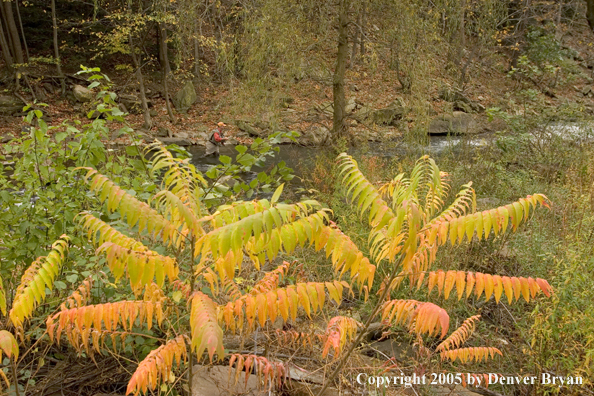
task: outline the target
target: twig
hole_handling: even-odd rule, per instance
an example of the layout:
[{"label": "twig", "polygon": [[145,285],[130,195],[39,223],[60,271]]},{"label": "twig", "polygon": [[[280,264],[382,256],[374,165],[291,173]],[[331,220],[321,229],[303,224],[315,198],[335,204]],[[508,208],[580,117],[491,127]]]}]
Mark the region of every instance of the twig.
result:
[{"label": "twig", "polygon": [[356,347],[356,346],[360,344],[364,336],[376,315],[378,314],[385,299],[390,293],[392,281],[397,277],[398,269],[404,260],[405,255],[402,255],[399,261],[394,265],[393,270],[388,281],[386,282],[386,286],[379,298],[372,312],[368,318],[363,328],[359,333],[356,339],[351,344],[348,350],[341,358],[337,366],[325,383],[322,388],[317,394],[317,396],[322,396],[330,384],[340,372],[342,368]]}]

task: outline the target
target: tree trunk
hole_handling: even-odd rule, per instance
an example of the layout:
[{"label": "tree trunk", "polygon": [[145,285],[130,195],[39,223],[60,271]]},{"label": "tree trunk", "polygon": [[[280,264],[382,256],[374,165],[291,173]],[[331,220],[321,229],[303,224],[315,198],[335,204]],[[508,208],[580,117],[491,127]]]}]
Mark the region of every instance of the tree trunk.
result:
[{"label": "tree trunk", "polygon": [[12,71],[13,59],[11,55],[10,47],[5,34],[4,27],[2,22],[2,18],[0,18],[0,48],[7,68],[11,73]]},{"label": "tree trunk", "polygon": [[345,123],[345,106],[346,102],[345,95],[344,82],[346,66],[348,54],[348,12],[349,0],[339,0],[338,40],[337,60],[333,78],[333,95],[334,103],[333,126],[333,133],[335,138],[344,137],[347,131]]},{"label": "tree trunk", "polygon": [[362,59],[364,55],[366,51],[365,46],[365,36],[366,14],[366,7],[365,3],[363,3],[361,12],[360,31],[360,56]]},{"label": "tree trunk", "polygon": [[59,53],[58,32],[56,13],[56,9],[55,0],[52,0],[51,3],[52,20],[53,30],[53,37],[54,55],[56,63],[57,71],[59,79],[60,77],[61,89],[62,95],[65,95],[66,91],[65,82],[65,78],[62,72],[61,65],[61,61]]},{"label": "tree trunk", "polygon": [[196,22],[194,25],[194,36],[193,40],[194,48],[194,76],[196,80],[200,74],[200,70],[199,55],[200,55],[199,50],[198,31],[197,24]]},{"label": "tree trunk", "polygon": [[590,27],[594,32],[594,0],[586,0],[587,8],[586,16]]},{"label": "tree trunk", "polygon": [[133,63],[136,70],[135,72],[139,84],[140,90],[140,97],[142,105],[143,110],[144,122],[143,128],[148,129],[152,128],[152,123],[148,107],[145,88],[142,74],[141,69],[141,65],[135,51],[136,50],[131,33],[129,33],[129,42]]},{"label": "tree trunk", "polygon": [[171,68],[168,59],[168,54],[166,53],[167,49],[166,38],[163,38],[163,34],[167,35],[159,22],[157,25],[157,32],[159,40],[159,62],[163,68],[165,68],[167,74],[171,73]]},{"label": "tree trunk", "polygon": [[461,0],[460,26],[459,27],[459,39],[457,59],[457,64],[459,67],[462,61],[463,51],[465,47],[465,18],[466,0]]},{"label": "tree trunk", "polygon": [[15,61],[19,64],[23,64],[24,60],[22,48],[20,39],[14,17],[12,9],[12,1],[3,1],[3,7],[7,25],[6,27],[9,33]]},{"label": "tree trunk", "polygon": [[26,57],[26,59],[28,63],[30,57],[27,43],[21,17],[19,5],[19,1],[17,0],[15,3],[17,15],[18,20],[21,33],[25,50]]},{"label": "tree trunk", "polygon": [[161,46],[163,53],[163,64],[162,68],[163,76],[164,96],[165,96],[166,107],[171,123],[175,124],[177,121],[172,109],[169,98],[168,81],[169,70],[167,66],[169,65],[168,54],[167,35],[167,31],[160,22],[159,26],[161,42]]},{"label": "tree trunk", "polygon": [[357,17],[357,25],[355,26],[355,30],[354,32],[352,45],[351,56],[350,60],[349,67],[354,64],[356,63],[357,52],[359,48],[359,37],[361,22],[362,22],[361,17],[362,13],[359,13]]},{"label": "tree trunk", "polygon": [[[516,23],[518,24],[517,33],[518,37],[516,39],[519,44],[519,49],[513,51],[512,59],[511,61],[510,68],[517,68],[517,63],[522,52],[526,39],[526,33],[528,28],[531,11],[531,0],[525,0],[521,6],[523,7],[519,21]],[[588,4],[592,0],[587,0]]]}]

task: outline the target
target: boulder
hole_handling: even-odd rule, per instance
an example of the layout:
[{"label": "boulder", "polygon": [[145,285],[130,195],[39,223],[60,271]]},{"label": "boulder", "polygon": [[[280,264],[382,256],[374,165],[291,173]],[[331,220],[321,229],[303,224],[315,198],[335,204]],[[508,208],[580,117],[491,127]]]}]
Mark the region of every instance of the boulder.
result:
[{"label": "boulder", "polygon": [[430,124],[428,130],[428,135],[444,135],[451,134],[456,135],[473,134],[481,132],[473,116],[464,112],[458,111],[454,111],[453,114],[443,114],[433,119]]},{"label": "boulder", "polygon": [[[129,94],[121,94],[119,97],[119,103],[123,105],[127,111],[131,114],[142,114],[142,102],[140,98],[135,95]],[[151,101],[147,101],[148,108],[152,106]]]},{"label": "boulder", "polygon": [[443,86],[445,87],[440,88],[438,95],[440,99],[449,102],[463,101],[465,102],[470,100],[459,90],[448,86]]},{"label": "boulder", "polygon": [[300,133],[300,135],[297,139],[298,143],[308,146],[318,146],[323,145],[331,139],[331,134],[329,129],[323,126],[315,126],[304,131]]},{"label": "boulder", "polygon": [[173,136],[171,131],[167,128],[163,127],[158,127],[157,130],[156,136],[161,138],[162,137],[171,137]]},{"label": "boulder", "polygon": [[174,135],[174,137],[185,139],[188,139],[190,137],[189,133],[185,132],[181,131],[183,132],[176,132]]},{"label": "boulder", "polygon": [[11,115],[15,113],[21,112],[24,106],[25,106],[23,102],[19,99],[15,97],[8,95],[0,95],[0,115]]},{"label": "boulder", "polygon": [[477,113],[485,111],[485,107],[481,104],[477,102],[471,101],[465,102],[467,101],[456,101],[453,106],[454,110],[458,111],[462,111],[468,113]]},{"label": "boulder", "polygon": [[175,144],[179,146],[188,146],[193,145],[191,141],[185,138],[173,137],[162,137],[164,138],[159,138],[160,141],[166,145]]},{"label": "boulder", "polygon": [[313,108],[316,112],[324,114],[328,116],[333,116],[334,111],[333,104],[332,102],[328,101],[327,102],[323,102],[314,106],[314,108]]},{"label": "boulder", "polygon": [[387,356],[395,358],[399,362],[406,362],[415,357],[416,352],[413,346],[407,342],[397,340],[393,338],[390,338],[385,340],[372,342],[368,347],[363,349],[361,353],[372,357],[377,355],[382,356]]},{"label": "boulder", "polygon": [[185,112],[196,102],[197,98],[195,87],[191,81],[187,81],[181,90],[176,93],[173,99],[173,102],[176,109],[181,112]]},{"label": "boulder", "polygon": [[355,98],[350,98],[347,103],[345,107],[345,113],[347,114],[351,114],[358,106],[358,104],[356,102]]},{"label": "boulder", "polygon": [[472,100],[466,96],[459,90],[447,86],[441,88],[439,94],[439,98],[448,102],[452,102],[454,106],[454,110],[463,111],[467,113],[476,113],[485,111],[485,107],[481,104],[477,102]]},{"label": "boulder", "polygon": [[366,106],[362,106],[359,111],[355,114],[355,118],[358,122],[382,125],[396,126],[397,122],[403,118],[408,113],[408,109],[407,109],[399,103],[395,102],[384,108],[380,109],[372,109]]},{"label": "boulder", "polygon": [[94,96],[93,92],[89,89],[80,85],[74,85],[72,92],[74,96],[78,102],[89,102],[93,100]]},{"label": "boulder", "polygon": [[256,123],[252,123],[248,121],[242,120],[235,120],[235,124],[240,130],[245,132],[252,136],[261,137],[265,137],[271,133],[270,129],[270,125],[265,121],[261,121]]},{"label": "boulder", "polygon": [[259,381],[257,375],[249,374],[246,384],[245,374],[242,374],[237,384],[234,384],[235,370],[227,366],[216,366],[210,367],[199,365],[194,365],[192,371],[191,396],[217,396],[244,395],[248,394],[252,396],[264,396],[268,395],[268,391],[259,385]]}]

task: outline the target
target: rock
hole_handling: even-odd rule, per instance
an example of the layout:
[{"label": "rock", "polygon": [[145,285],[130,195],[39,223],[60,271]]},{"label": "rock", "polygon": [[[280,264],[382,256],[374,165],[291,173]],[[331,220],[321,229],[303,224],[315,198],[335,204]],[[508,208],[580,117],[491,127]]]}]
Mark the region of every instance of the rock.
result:
[{"label": "rock", "polygon": [[186,132],[177,132],[173,135],[178,138],[188,139],[190,137],[188,133]]},{"label": "rock", "polygon": [[4,136],[1,136],[0,139],[0,143],[2,144],[10,142],[13,138],[12,136],[8,135]]},{"label": "rock", "polygon": [[466,96],[459,90],[445,86],[447,87],[442,87],[439,93],[439,98],[448,102],[452,102],[454,105],[454,110],[458,110],[463,111],[467,113],[472,113],[485,111],[485,107],[481,104],[477,102],[472,100]]},{"label": "rock", "polygon": [[428,130],[428,135],[443,135],[452,134],[456,135],[471,134],[480,132],[479,128],[477,128],[477,123],[472,115],[459,111],[454,111],[453,114],[443,114],[433,119],[430,124]]},{"label": "rock", "polygon": [[462,111],[466,113],[476,113],[485,111],[485,107],[481,104],[477,102],[471,102],[473,101],[468,102],[462,101],[456,101],[453,106],[454,110]]},{"label": "rock", "polygon": [[168,128],[162,127],[158,127],[157,130],[156,136],[159,137],[171,137],[173,136],[171,132]]},{"label": "rock", "polygon": [[378,351],[385,356],[394,357],[397,361],[402,362],[410,361],[415,356],[415,352],[413,348],[409,343],[397,341],[396,339],[388,339],[381,341],[376,341],[371,343],[368,348],[363,349],[362,353],[368,356],[375,356]]},{"label": "rock", "polygon": [[297,139],[298,143],[309,146],[319,146],[324,144],[330,140],[331,136],[329,129],[323,126],[316,126],[303,131]]},{"label": "rock", "polygon": [[0,114],[5,115],[11,115],[15,113],[21,112],[25,104],[19,99],[15,97],[7,95],[0,95]]},{"label": "rock", "polygon": [[74,85],[72,92],[74,96],[78,102],[89,102],[93,100],[94,96],[93,92],[87,88],[84,87],[80,85]]},{"label": "rock", "polygon": [[193,84],[191,81],[187,81],[183,88],[177,92],[173,99],[173,102],[176,109],[181,112],[185,112],[195,103],[197,99],[197,95]]},{"label": "rock", "polygon": [[[119,103],[124,105],[127,110],[130,114],[142,114],[142,102],[139,97],[135,95],[127,94],[121,94],[119,98]],[[150,108],[153,104],[147,100],[147,104]]]},{"label": "rock", "polygon": [[463,112],[468,113],[472,113],[473,111],[472,106],[469,104],[465,102],[461,101],[456,101],[454,104],[454,110],[462,111]]},{"label": "rock", "polygon": [[383,332],[388,327],[386,325],[380,322],[375,322],[370,324],[366,333],[364,336],[365,341],[370,342],[377,339],[381,338],[381,336]]},{"label": "rock", "polygon": [[362,106],[359,111],[355,114],[354,118],[358,121],[364,123],[369,123],[379,125],[386,125],[395,126],[399,120],[400,120],[408,113],[408,109],[398,103],[394,102],[387,107],[382,109],[372,109],[366,106]]},{"label": "rock", "polygon": [[192,370],[193,375],[191,387],[191,396],[221,396],[240,395],[265,396],[269,394],[264,388],[260,389],[258,377],[256,375],[250,374],[246,383],[244,374],[242,374],[237,384],[233,384],[234,380],[235,370],[227,366],[218,366],[208,367],[200,365],[194,365]]},{"label": "rock", "polygon": [[329,101],[325,102],[323,102],[314,106],[314,108],[313,108],[316,112],[324,114],[328,116],[333,116],[334,109],[333,107],[333,103]]},{"label": "rock", "polygon": [[347,114],[351,114],[357,107],[358,106],[356,102],[355,98],[350,98],[347,103],[345,107],[345,113]]},{"label": "rock", "polygon": [[243,120],[236,120],[235,125],[242,131],[247,132],[250,136],[263,137],[267,136],[270,132],[270,130],[259,128],[262,126],[270,125],[263,121],[257,123],[257,126],[247,121]]},{"label": "rock", "polygon": [[150,111],[149,109],[149,113],[151,117],[157,117],[159,115],[157,111],[155,109],[151,109]]},{"label": "rock", "polygon": [[448,102],[463,101],[467,101],[468,99],[464,96],[460,90],[448,86],[444,86],[440,88],[438,95],[440,99]]},{"label": "rock", "polygon": [[187,139],[175,137],[164,137],[159,139],[162,143],[167,144],[165,145],[175,144],[179,146],[188,146],[192,145],[192,142]]},{"label": "rock", "polygon": [[208,133],[208,132],[203,131],[199,131],[198,133],[197,131],[195,135],[197,139],[203,140],[207,140],[209,138]]},{"label": "rock", "polygon": [[371,119],[374,124],[379,125],[394,125],[394,122],[400,120],[408,112],[405,108],[398,106],[391,106],[386,108],[373,111],[371,115]]}]

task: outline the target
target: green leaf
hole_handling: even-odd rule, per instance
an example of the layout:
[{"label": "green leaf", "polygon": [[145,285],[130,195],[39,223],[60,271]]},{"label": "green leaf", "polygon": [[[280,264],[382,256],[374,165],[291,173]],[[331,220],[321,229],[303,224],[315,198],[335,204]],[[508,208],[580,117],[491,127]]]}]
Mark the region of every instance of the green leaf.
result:
[{"label": "green leaf", "polygon": [[239,145],[234,148],[236,149],[238,153],[243,154],[247,151],[247,147],[242,145]]},{"label": "green leaf", "polygon": [[205,174],[208,178],[212,179],[216,179],[217,175],[217,168],[215,167],[213,167],[209,169]]},{"label": "green leaf", "polygon": [[273,195],[271,199],[271,204],[273,204],[277,202],[282,192],[284,187],[284,183],[277,188]]},{"label": "green leaf", "polygon": [[126,149],[126,153],[131,156],[137,156],[139,155],[138,150],[139,149],[135,146],[127,146]]},{"label": "green leaf", "polygon": [[71,283],[76,283],[78,280],[78,276],[77,274],[74,274],[66,276],[66,280]]},{"label": "green leaf", "polygon": [[57,281],[54,283],[54,287],[59,290],[64,290],[68,287],[67,286],[63,281]]},{"label": "green leaf", "polygon": [[182,296],[182,292],[178,290],[179,291],[174,291],[172,294],[172,299],[175,301],[173,302],[179,303],[181,299]]},{"label": "green leaf", "polygon": [[224,155],[220,155],[219,158],[220,162],[226,165],[229,165],[231,162],[231,157]]},{"label": "green leaf", "polygon": [[242,165],[246,167],[250,167],[254,164],[255,160],[255,158],[253,155],[249,154],[246,154],[238,158],[238,162]]},{"label": "green leaf", "polygon": [[59,143],[63,141],[68,135],[68,133],[66,132],[59,132],[54,135],[54,136],[57,143]]}]

